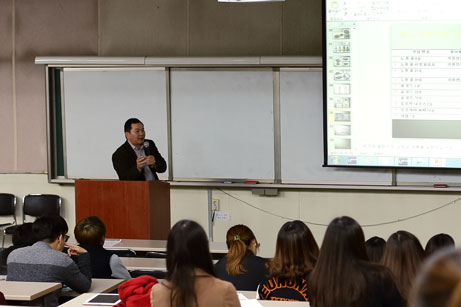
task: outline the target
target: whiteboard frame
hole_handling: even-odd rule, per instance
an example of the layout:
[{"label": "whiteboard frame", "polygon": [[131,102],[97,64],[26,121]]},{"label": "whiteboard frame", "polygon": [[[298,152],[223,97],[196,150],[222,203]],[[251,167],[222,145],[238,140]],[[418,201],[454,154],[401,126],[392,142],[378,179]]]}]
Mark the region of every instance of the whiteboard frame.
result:
[{"label": "whiteboard frame", "polygon": [[[73,180],[56,176],[56,161],[52,160],[57,156],[52,146],[56,144],[55,135],[50,126],[55,119],[50,117],[50,109],[52,105],[52,96],[49,91],[54,86],[50,83],[49,69],[54,68],[62,68],[66,67],[79,68],[95,68],[99,70],[106,67],[125,69],[139,67],[164,67],[167,74],[171,67],[185,68],[196,67],[205,67],[218,69],[222,67],[230,68],[235,67],[255,68],[270,67],[276,70],[281,68],[286,69],[290,67],[311,68],[322,68],[322,57],[289,57],[284,56],[266,57],[210,57],[206,58],[194,57],[169,57],[165,58],[145,57],[124,57],[120,58],[114,57],[54,57],[36,57],[36,64],[45,65],[47,108],[48,174],[48,181],[54,183],[73,183]],[[297,183],[293,184],[288,183],[280,184],[274,183],[270,185],[277,188],[300,189],[366,189],[413,190],[428,189],[428,191],[447,192],[459,190],[458,186],[461,186],[461,182],[452,181],[450,177],[456,176],[451,171],[447,178],[437,172],[441,170],[435,169],[423,178],[417,178],[419,174],[412,174],[417,177],[408,179],[416,181],[398,181],[406,175],[399,176],[400,169],[389,168],[395,176],[391,186],[380,186],[358,185],[349,182],[337,185],[328,183],[314,184]],[[200,187],[209,185],[238,187],[242,184],[237,183],[232,185],[209,182],[197,182]],[[434,189],[430,186],[435,181],[442,183],[447,183],[451,186],[446,189]],[[181,182],[179,177],[171,185],[195,185],[194,182]],[[258,185],[241,185],[247,187],[257,187]],[[168,158],[170,170],[172,161]],[[212,181],[212,178],[206,178],[205,181]],[[415,168],[415,173],[421,171]]]}]

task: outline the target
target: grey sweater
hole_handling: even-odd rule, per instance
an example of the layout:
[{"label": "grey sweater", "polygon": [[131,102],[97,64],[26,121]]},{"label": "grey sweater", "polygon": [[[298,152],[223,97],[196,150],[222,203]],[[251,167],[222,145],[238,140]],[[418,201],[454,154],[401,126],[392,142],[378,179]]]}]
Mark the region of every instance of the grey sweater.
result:
[{"label": "grey sweater", "polygon": [[[77,292],[84,292],[88,291],[91,285],[91,271],[90,258],[88,253],[81,254],[76,258],[77,264],[67,254],[51,249],[46,242],[40,241],[31,246],[17,249],[10,253],[7,260],[7,280],[12,281],[58,282],[65,284]],[[59,290],[46,297],[46,306],[58,306]]]}]

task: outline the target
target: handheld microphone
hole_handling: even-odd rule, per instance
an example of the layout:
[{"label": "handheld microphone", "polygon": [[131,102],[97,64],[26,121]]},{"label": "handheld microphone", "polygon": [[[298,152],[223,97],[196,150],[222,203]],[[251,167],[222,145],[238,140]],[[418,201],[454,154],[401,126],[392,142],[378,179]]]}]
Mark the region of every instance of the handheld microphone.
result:
[{"label": "handheld microphone", "polygon": [[143,143],[143,146],[146,156],[149,155],[149,143],[150,142],[146,141]]}]

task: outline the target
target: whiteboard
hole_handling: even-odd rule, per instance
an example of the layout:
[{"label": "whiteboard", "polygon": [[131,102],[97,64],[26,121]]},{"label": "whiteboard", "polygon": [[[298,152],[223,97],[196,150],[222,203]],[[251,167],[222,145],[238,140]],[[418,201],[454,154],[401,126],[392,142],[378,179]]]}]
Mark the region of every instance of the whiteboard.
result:
[{"label": "whiteboard", "polygon": [[[63,93],[64,101],[65,146],[67,178],[76,179],[82,178],[91,179],[119,179],[113,167],[111,158],[113,153],[125,140],[123,125],[128,118],[135,117],[141,120],[145,124],[146,137],[154,140],[160,152],[166,160],[168,156],[166,96],[166,78],[164,69],[127,69],[105,68],[92,69],[64,68],[64,75]],[[167,179],[167,173],[159,174],[159,179]]]},{"label": "whiteboard", "polygon": [[[147,137],[154,140],[164,158],[168,158],[168,141],[171,140],[173,179],[207,179],[240,180],[249,179],[273,182],[275,174],[274,123],[274,90],[273,71],[264,69],[216,70],[192,69],[186,70],[172,69],[169,81],[164,68],[63,68],[63,108],[64,144],[66,177],[70,179],[117,179],[111,160],[112,153],[124,142],[123,123],[130,117],[138,117],[145,125]],[[280,107],[281,175],[282,183],[390,185],[392,178],[391,169],[339,168],[323,167],[323,135],[322,76],[320,71],[310,70],[282,69],[280,73]],[[396,169],[396,185],[444,183],[461,186],[461,170],[446,170]],[[167,85],[170,81],[171,119],[167,114]],[[171,136],[168,135],[167,124],[171,120]],[[168,179],[167,173],[162,173],[160,179]]]},{"label": "whiteboard", "polygon": [[307,71],[282,71],[280,73],[280,101],[281,143],[281,174],[283,183],[338,184],[391,185],[392,175],[390,169],[335,168],[329,167],[322,167],[324,159],[323,152],[323,111],[322,88],[322,72],[313,70]]},{"label": "whiteboard", "polygon": [[171,72],[171,105],[173,178],[210,179],[249,179],[274,181],[274,130],[273,107],[273,73],[269,70],[256,71],[252,70],[207,71],[193,70],[179,70]]}]

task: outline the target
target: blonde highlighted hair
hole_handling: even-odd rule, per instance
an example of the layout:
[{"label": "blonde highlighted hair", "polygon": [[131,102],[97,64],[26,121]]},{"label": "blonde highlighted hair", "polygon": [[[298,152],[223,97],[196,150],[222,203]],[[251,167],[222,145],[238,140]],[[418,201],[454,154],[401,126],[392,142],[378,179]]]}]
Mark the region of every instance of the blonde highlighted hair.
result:
[{"label": "blonde highlighted hair", "polygon": [[240,224],[234,226],[229,229],[226,235],[226,242],[229,250],[226,256],[226,270],[229,275],[239,275],[247,272],[243,265],[243,261],[247,251],[252,251],[249,248],[252,241],[256,240],[255,236],[249,227]]}]

